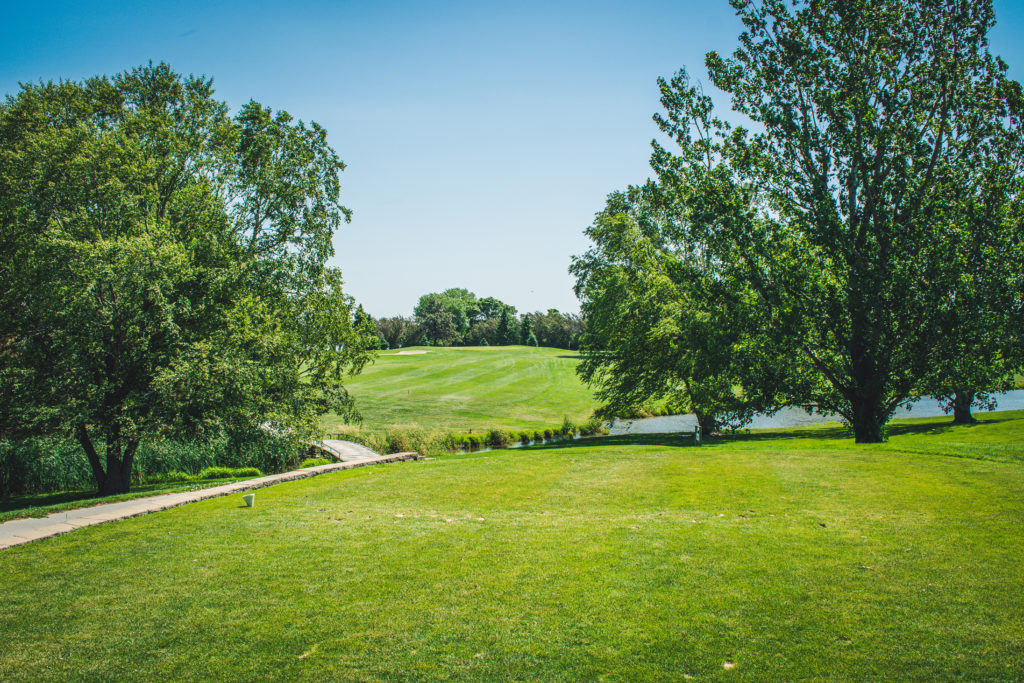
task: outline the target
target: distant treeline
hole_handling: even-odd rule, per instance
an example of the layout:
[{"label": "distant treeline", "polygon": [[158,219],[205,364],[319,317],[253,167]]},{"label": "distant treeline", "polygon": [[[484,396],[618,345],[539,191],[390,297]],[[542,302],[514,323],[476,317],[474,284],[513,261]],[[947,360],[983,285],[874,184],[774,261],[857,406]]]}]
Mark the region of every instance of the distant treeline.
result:
[{"label": "distant treeline", "polygon": [[411,317],[399,316],[375,319],[360,308],[356,313],[357,321],[370,321],[375,325],[381,348],[387,349],[421,345],[442,346],[468,346],[525,345],[570,349],[577,349],[584,327],[581,317],[576,314],[564,314],[555,309],[542,312],[519,314],[516,308],[493,297],[477,298],[475,294],[463,288],[452,288],[439,293],[431,293],[421,296]]}]

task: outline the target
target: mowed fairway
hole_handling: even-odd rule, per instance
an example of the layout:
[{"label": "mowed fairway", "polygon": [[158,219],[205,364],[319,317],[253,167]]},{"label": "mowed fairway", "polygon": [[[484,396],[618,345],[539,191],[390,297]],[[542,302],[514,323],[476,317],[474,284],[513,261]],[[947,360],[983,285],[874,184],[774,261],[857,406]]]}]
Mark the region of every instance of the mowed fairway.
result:
[{"label": "mowed fairway", "polygon": [[[510,429],[557,427],[565,416],[577,422],[587,419],[597,404],[590,392],[574,374],[578,359],[576,352],[558,349],[512,346],[508,347],[463,347],[455,348],[421,347],[383,352],[361,374],[346,380],[346,386],[355,397],[366,427],[371,429],[391,426],[462,430],[499,428]],[[341,425],[339,419],[329,416],[323,421],[328,431]]]},{"label": "mowed fairway", "polygon": [[886,445],[858,446],[827,427],[738,437],[697,448],[671,437],[609,438],[551,447],[453,457],[350,471],[260,490],[253,510],[234,495],[0,551],[0,680],[514,680],[824,680],[1010,680],[1024,677],[1024,412],[996,414],[979,426],[950,428],[938,420],[918,420],[893,429]]}]

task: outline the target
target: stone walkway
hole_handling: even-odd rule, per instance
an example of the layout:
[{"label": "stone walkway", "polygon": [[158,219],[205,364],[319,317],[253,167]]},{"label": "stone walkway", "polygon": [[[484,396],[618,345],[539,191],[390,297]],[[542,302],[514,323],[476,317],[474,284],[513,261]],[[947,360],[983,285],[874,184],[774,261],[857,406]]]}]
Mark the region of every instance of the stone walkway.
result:
[{"label": "stone walkway", "polygon": [[167,494],[52,513],[44,518],[17,519],[0,524],[0,550],[10,547],[64,534],[78,528],[147,514],[201,500],[248,491],[287,481],[291,481],[331,472],[369,465],[419,459],[419,454],[408,452],[382,456],[360,446],[366,453],[356,449],[348,453],[348,458],[338,455],[344,461],[192,491]]}]

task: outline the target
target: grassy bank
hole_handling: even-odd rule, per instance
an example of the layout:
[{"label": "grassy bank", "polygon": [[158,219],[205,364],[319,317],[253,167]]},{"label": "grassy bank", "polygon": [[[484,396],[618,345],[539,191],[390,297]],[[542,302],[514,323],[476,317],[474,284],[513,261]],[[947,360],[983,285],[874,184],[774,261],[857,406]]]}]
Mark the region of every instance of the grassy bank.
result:
[{"label": "grassy bank", "polygon": [[[345,382],[364,418],[363,428],[372,430],[392,427],[458,431],[500,429],[513,430],[555,428],[567,417],[574,422],[583,422],[597,405],[590,392],[574,374],[578,359],[576,352],[557,349],[514,346],[510,347],[468,347],[452,348],[418,347],[381,353],[374,364]],[[329,415],[324,421],[326,431],[337,431],[341,424],[338,418]]]},{"label": "grassy bank", "polygon": [[255,509],[240,508],[236,497],[215,499],[0,552],[0,680],[119,678],[123,679],[344,680],[385,679],[680,680],[687,676],[725,680],[842,679],[1015,679],[1024,669],[1024,412],[985,415],[981,425],[951,428],[946,418],[895,423],[886,444],[856,445],[837,429],[821,427],[716,439],[699,449],[673,436],[621,437],[348,471],[265,489]]}]

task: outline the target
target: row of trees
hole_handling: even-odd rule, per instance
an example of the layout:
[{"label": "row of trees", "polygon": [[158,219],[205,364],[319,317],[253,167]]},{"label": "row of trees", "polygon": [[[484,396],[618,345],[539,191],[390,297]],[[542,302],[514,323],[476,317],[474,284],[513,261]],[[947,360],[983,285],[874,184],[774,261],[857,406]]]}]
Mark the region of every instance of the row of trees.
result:
[{"label": "row of trees", "polygon": [[466,345],[526,345],[573,349],[577,348],[583,331],[582,319],[576,314],[563,314],[553,308],[545,312],[518,314],[516,308],[493,297],[477,298],[475,294],[463,288],[452,288],[439,293],[428,293],[419,298],[412,317],[400,316],[371,320],[384,348],[396,348],[418,345],[451,346]]},{"label": "row of trees", "polygon": [[270,431],[299,438],[318,429],[319,415],[329,411],[350,416],[355,408],[341,380],[367,363],[376,340],[368,324],[355,320],[352,299],[343,293],[340,272],[324,265],[332,253],[332,236],[350,212],[338,202],[341,161],[327,142],[325,130],[249,101],[234,116],[214,95],[210,79],[179,76],[166,65],[149,65],[109,78],[24,85],[0,107],[0,435],[73,433],[88,457],[101,494],[128,490],[133,460],[142,440],[162,433],[192,437]]},{"label": "row of trees", "polygon": [[595,384],[609,411],[659,396],[696,412],[705,430],[743,422],[752,412],[795,403],[842,415],[852,426],[857,442],[878,442],[894,409],[923,395],[938,395],[954,409],[956,421],[970,420],[970,405],[984,404],[991,391],[1007,387],[1022,363],[1024,232],[1022,90],[1006,73],[1006,64],[988,53],[986,36],[995,19],[990,1],[881,0],[869,3],[732,0],[745,29],[731,59],[710,52],[705,59],[710,83],[730,97],[734,119],[747,118],[751,127],[735,126],[716,116],[712,99],[682,71],[660,85],[663,110],[654,120],[677,147],[671,151],[655,142],[651,163],[657,179],[612,195],[587,232],[595,246],[571,264],[586,323],[580,376]]}]

